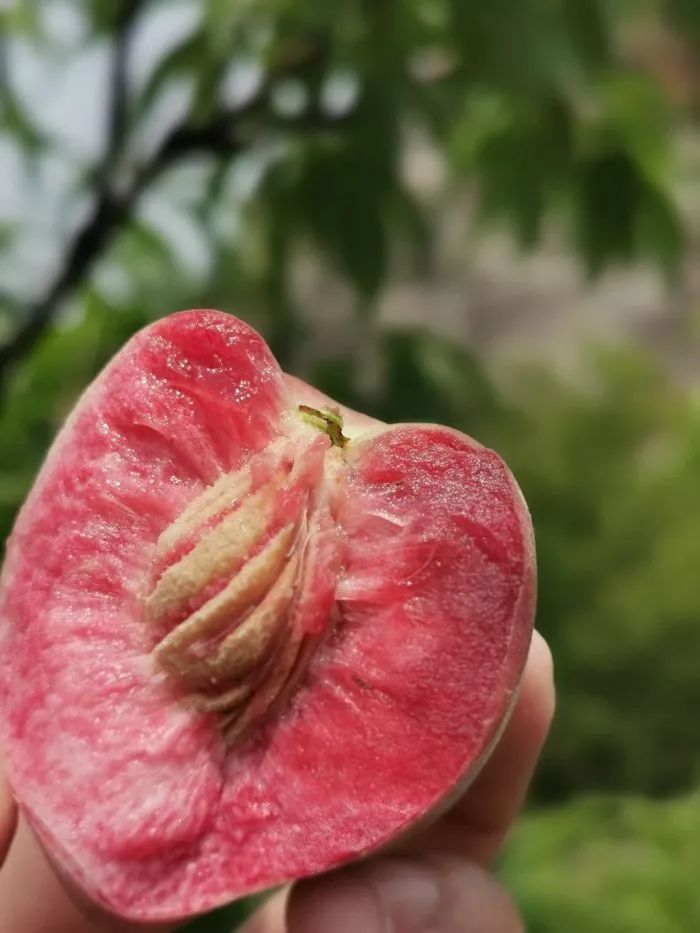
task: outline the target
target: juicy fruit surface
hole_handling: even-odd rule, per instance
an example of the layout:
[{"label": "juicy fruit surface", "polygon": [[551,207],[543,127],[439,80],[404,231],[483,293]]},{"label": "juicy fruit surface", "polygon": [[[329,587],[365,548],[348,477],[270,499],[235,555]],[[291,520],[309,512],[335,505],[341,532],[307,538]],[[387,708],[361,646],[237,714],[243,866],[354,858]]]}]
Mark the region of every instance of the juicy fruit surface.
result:
[{"label": "juicy fruit surface", "polygon": [[358,415],[345,417],[349,444],[341,450],[297,417],[298,404],[321,406],[319,394],[282,374],[259,335],[231,316],[205,311],[176,314],[137,334],[90,388],[56,441],[8,544],[0,594],[0,717],[10,779],[21,804],[51,855],[93,898],[120,915],[148,921],[184,917],[258,889],[331,867],[394,839],[470,775],[492,741],[511,704],[529,641],[534,599],[533,554],[528,514],[510,475],[499,457],[457,432],[433,426],[384,426]]}]

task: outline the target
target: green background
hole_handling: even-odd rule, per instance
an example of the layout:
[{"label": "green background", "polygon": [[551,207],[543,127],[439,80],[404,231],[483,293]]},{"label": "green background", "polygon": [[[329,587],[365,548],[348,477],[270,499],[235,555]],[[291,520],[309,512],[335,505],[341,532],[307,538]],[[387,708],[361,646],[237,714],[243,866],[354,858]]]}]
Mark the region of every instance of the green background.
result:
[{"label": "green background", "polygon": [[[693,146],[700,124],[700,6],[692,0],[491,0],[486,4],[469,0],[209,0],[135,81],[140,33],[155,15],[167,32],[169,3],[97,0],[57,4],[75,27],[68,37],[30,0],[0,11],[0,51],[25,48],[58,70],[76,54],[98,48],[108,61],[100,152],[83,154],[42,125],[41,106],[29,106],[9,53],[0,70],[0,141],[15,153],[29,189],[53,158],[65,168],[66,228],[54,244],[58,262],[45,276],[32,274],[32,238],[42,223],[42,205],[0,221],[0,536],[4,537],[58,426],[85,385],[135,329],[183,307],[212,306],[236,312],[262,331],[286,368],[349,404],[388,420],[428,420],[452,424],[496,448],[512,466],[531,507],[537,534],[540,581],[538,625],[553,647],[557,670],[558,714],[529,803],[500,868],[534,933],[571,929],[596,933],[671,933],[700,929],[699,751],[700,658],[700,409],[692,363],[700,358],[697,318],[689,282],[695,236],[689,210],[697,169]],[[556,365],[547,353],[495,358],[483,342],[434,328],[430,299],[418,314],[391,321],[382,312],[384,295],[396,280],[428,282],[428,297],[441,288],[434,254],[445,215],[463,200],[466,232],[455,248],[465,265],[488,236],[507,236],[515,251],[536,255],[554,237],[564,261],[578,264],[582,295],[617,268],[636,268],[670,301],[689,365],[681,374],[660,345],[581,331],[575,366]],[[440,159],[439,194],[417,193],[404,168],[417,141]],[[189,263],[187,242],[152,221],[154,197],[185,219],[205,260]],[[294,282],[308,264],[323,269],[334,284],[328,295],[305,302]],[[155,111],[172,88],[186,89],[178,115],[162,130]],[[225,93],[238,65],[256,77],[247,95]],[[192,925],[193,930],[229,929],[240,907]]]}]

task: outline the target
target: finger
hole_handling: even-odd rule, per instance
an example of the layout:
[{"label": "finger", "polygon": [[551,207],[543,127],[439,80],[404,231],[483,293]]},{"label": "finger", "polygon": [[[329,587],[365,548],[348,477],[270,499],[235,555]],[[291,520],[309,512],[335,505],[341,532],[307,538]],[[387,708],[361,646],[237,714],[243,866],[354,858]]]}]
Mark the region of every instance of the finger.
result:
[{"label": "finger", "polygon": [[17,808],[8,783],[4,775],[0,772],[0,868],[3,865],[15,832],[17,817]]},{"label": "finger", "polygon": [[401,847],[401,851],[413,852],[436,851],[460,854],[483,865],[489,865],[499,852],[511,825],[522,805],[553,716],[555,699],[551,652],[541,635],[535,632],[532,641],[522,680],[519,698],[500,742],[474,782],[456,804],[431,827],[409,838]]},{"label": "finger", "polygon": [[468,933],[522,933],[523,927],[516,910],[507,893],[484,869],[458,857],[412,860],[387,857],[328,876],[301,883],[293,888],[289,897],[286,927],[260,927],[264,933],[354,933],[361,930],[365,933],[448,933],[458,930]]},{"label": "finger", "polygon": [[0,874],[0,930],[4,933],[103,933],[107,930],[121,931],[129,928],[109,919],[93,919],[73,902],[60,882],[25,820],[20,817],[15,835],[6,860]]}]

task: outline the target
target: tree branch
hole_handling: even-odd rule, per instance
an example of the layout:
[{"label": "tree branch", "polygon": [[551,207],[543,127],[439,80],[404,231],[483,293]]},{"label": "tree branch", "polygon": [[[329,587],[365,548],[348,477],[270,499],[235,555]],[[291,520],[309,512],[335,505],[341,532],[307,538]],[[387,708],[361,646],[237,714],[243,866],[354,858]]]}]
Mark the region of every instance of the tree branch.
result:
[{"label": "tree branch", "polygon": [[225,140],[219,125],[194,129],[183,125],[167,135],[151,159],[134,175],[130,185],[120,192],[115,187],[111,177],[105,180],[92,209],[69,244],[57,275],[41,298],[29,307],[24,320],[12,338],[0,348],[0,391],[4,388],[10,369],[33,348],[49,325],[60,303],[89,273],[106,248],[131,215],[138,200],[145,189],[172,164],[183,156],[201,150],[220,151],[225,143],[228,152],[234,155],[237,147],[230,136]]},{"label": "tree branch", "polygon": [[128,111],[128,70],[130,50],[134,26],[141,8],[142,0],[123,0],[118,14],[108,96],[110,103],[107,120],[105,147],[100,174],[100,181],[103,185],[109,182],[111,173],[116,167],[123,149]]},{"label": "tree branch", "polygon": [[24,320],[12,339],[0,348],[0,393],[4,387],[11,366],[33,347],[49,323],[59,302],[80,280],[83,274],[89,269],[107,241],[107,230],[122,219],[124,210],[128,208],[128,199],[117,199],[113,193],[114,176],[122,149],[128,111],[128,65],[133,29],[143,0],[124,0],[115,23],[115,36],[108,96],[108,116],[104,152],[96,174],[98,193],[92,211],[69,245],[56,277],[41,298],[29,307]]},{"label": "tree branch", "polygon": [[0,348],[0,394],[4,387],[11,369],[35,346],[50,324],[62,300],[85,279],[110,243],[131,217],[143,192],[173,164],[194,153],[203,152],[232,157],[251,146],[251,138],[242,131],[241,121],[258,116],[266,116],[266,125],[308,130],[333,127],[347,121],[347,116],[334,118],[313,110],[300,117],[289,120],[270,117],[268,104],[272,86],[280,78],[299,74],[319,60],[319,48],[307,48],[307,53],[273,70],[257,94],[240,107],[220,111],[204,124],[192,124],[187,119],[167,133],[147,162],[134,172],[128,184],[119,187],[117,180],[127,114],[126,72],[131,31],[140,0],[127,3],[118,28],[113,64],[110,99],[110,120],[104,157],[97,174],[99,187],[93,208],[69,243],[58,273],[43,295],[28,308],[24,320],[12,338]]}]

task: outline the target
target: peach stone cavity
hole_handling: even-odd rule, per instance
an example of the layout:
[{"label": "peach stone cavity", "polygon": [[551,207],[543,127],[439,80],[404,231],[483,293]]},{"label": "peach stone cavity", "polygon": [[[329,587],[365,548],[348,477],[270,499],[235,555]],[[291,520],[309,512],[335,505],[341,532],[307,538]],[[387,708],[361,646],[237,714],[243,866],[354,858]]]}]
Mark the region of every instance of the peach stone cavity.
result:
[{"label": "peach stone cavity", "polygon": [[227,740],[235,739],[288,698],[333,618],[332,599],[342,555],[342,539],[333,513],[342,485],[342,452],[347,440],[342,433],[342,417],[335,411],[300,406],[286,436],[252,458],[241,470],[224,475],[197,497],[160,535],[153,555],[150,590],[144,601],[144,618],[157,639],[151,655],[189,705],[216,715]]}]

